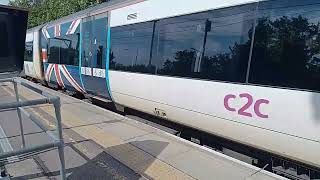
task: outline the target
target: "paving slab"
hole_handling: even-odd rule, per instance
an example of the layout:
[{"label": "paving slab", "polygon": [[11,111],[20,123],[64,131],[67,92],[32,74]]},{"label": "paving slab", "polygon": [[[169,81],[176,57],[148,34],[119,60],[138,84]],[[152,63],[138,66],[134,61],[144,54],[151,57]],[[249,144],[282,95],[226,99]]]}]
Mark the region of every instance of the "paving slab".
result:
[{"label": "paving slab", "polygon": [[134,139],[134,138],[150,134],[152,133],[134,126],[121,122],[117,122],[113,123],[107,123],[101,124],[100,128],[117,136],[123,140],[125,141],[127,140]]},{"label": "paving slab", "polygon": [[[165,137],[160,137],[162,136],[157,134],[153,133],[155,134],[150,134],[143,136],[137,137],[129,141],[130,143],[139,148],[158,158],[158,159],[166,161],[180,154],[183,154],[193,148],[182,143],[179,143]],[[165,148],[162,148],[163,144],[167,144]],[[163,143],[158,143],[161,142]]]},{"label": "paving slab", "polygon": [[34,159],[29,159],[22,161],[7,165],[6,168],[7,172],[12,175],[15,175],[11,178],[18,179],[35,179],[33,178],[42,179],[47,179],[49,178],[45,176],[42,171],[38,166]]}]

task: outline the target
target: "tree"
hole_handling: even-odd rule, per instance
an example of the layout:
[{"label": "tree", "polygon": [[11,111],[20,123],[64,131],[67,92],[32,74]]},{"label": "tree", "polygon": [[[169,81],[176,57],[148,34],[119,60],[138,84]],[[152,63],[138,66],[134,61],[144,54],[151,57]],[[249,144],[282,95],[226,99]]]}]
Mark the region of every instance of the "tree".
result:
[{"label": "tree", "polygon": [[41,0],[36,0],[32,1],[28,0],[10,0],[9,4],[16,7],[24,8],[29,10],[28,28],[34,27],[50,21],[56,20],[57,19],[68,15],[82,10],[88,8],[88,7],[98,3],[106,2],[106,0]]}]

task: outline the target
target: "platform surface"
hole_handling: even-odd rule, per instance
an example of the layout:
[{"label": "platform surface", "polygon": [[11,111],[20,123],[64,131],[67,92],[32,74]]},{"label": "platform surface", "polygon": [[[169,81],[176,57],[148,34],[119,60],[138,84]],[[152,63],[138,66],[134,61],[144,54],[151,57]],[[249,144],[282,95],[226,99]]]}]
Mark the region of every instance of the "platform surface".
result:
[{"label": "platform surface", "polygon": [[[285,179],[242,162],[184,140],[142,123],[58,92],[29,82],[31,84],[45,90],[50,93],[60,96],[62,103],[62,116],[65,145],[65,155],[68,179],[182,179],[206,179],[229,180],[258,180]],[[6,169],[13,179],[59,179],[59,163],[56,149],[26,158],[11,164],[6,165]],[[19,125],[16,110],[0,111],[0,152],[19,149],[21,145],[21,138],[19,134]],[[28,146],[49,142],[49,138],[29,119],[24,118],[24,128]],[[48,127],[54,129],[54,108],[48,104],[25,109],[29,112],[41,118]],[[0,84],[0,102],[11,102],[15,100],[11,83]],[[19,86],[21,100],[28,100],[41,98],[41,96],[26,88]]]}]

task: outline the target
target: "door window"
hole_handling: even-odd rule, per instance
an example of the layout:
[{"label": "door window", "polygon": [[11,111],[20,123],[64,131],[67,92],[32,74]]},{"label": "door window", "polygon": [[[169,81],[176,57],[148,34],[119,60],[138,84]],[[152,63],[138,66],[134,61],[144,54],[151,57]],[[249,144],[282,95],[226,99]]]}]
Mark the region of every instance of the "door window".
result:
[{"label": "door window", "polygon": [[85,67],[90,67],[94,68],[105,69],[106,63],[106,59],[107,37],[107,22],[108,20],[105,14],[93,17],[89,17],[84,20],[83,25],[82,32],[83,30],[83,42],[82,57],[83,55],[82,66]]}]

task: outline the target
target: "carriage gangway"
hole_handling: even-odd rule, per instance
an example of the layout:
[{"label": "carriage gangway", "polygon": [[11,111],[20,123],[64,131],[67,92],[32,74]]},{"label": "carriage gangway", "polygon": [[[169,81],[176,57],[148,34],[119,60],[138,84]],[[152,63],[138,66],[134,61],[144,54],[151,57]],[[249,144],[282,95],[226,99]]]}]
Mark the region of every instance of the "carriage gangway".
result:
[{"label": "carriage gangway", "polygon": [[[185,140],[143,123],[115,113],[83,101],[25,80],[21,80],[31,85],[60,97],[61,101],[62,125],[65,144],[65,156],[67,179],[189,179],[246,180],[253,179],[258,180],[285,179],[276,175],[196,144]],[[59,179],[59,159],[55,150],[41,152],[6,165],[6,171],[12,178],[33,179]],[[16,130],[19,125],[19,121],[14,108],[11,112],[0,112],[0,127],[4,131],[1,143],[6,141],[6,145],[1,144],[2,153],[5,146],[13,149],[21,147],[21,141],[20,132]],[[54,108],[48,105],[39,105],[25,108],[26,111],[42,120],[42,124],[49,129],[55,129],[54,118]],[[23,125],[27,146],[39,144],[48,140],[42,131],[31,120],[25,120]],[[0,84],[0,101],[7,100],[15,101],[14,89],[11,83]],[[21,100],[28,100],[37,99],[40,95],[23,86],[19,87]]]}]

